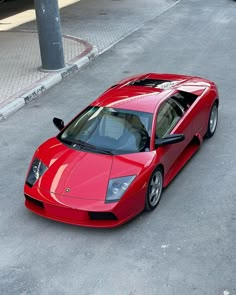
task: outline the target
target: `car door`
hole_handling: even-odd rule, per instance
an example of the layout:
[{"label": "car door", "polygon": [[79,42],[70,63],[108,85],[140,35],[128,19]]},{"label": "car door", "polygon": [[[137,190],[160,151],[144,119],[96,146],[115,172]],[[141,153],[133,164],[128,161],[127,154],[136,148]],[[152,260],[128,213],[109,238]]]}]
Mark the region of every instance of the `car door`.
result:
[{"label": "car door", "polygon": [[185,140],[181,142],[167,145],[159,147],[157,147],[156,152],[157,157],[156,160],[156,164],[160,163],[160,162],[164,165],[165,169],[165,175],[169,170],[170,168],[180,155],[191,140],[192,128],[191,124],[186,124],[186,114],[184,110],[180,104],[171,97],[164,101],[161,105],[157,111],[156,119],[155,134],[155,138],[163,138],[169,134],[184,134]]}]

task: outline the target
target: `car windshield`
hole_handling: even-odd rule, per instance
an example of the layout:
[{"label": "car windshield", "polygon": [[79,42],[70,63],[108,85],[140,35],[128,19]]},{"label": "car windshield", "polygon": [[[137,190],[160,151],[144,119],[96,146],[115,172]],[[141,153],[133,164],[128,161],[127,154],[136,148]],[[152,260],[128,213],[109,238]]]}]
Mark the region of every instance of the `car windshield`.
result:
[{"label": "car windshield", "polygon": [[97,153],[112,154],[122,154],[149,151],[152,119],[152,114],[150,113],[129,110],[104,107],[88,107],[69,124],[58,137],[64,143],[78,149],[85,150]]}]

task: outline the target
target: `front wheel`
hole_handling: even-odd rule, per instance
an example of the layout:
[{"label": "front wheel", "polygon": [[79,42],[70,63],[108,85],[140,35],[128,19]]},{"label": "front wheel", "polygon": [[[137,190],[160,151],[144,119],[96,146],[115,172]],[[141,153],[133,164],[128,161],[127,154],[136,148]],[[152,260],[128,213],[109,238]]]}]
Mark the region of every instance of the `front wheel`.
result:
[{"label": "front wheel", "polygon": [[150,179],[149,182],[146,196],[145,205],[145,210],[147,211],[151,211],[155,209],[159,203],[161,197],[163,186],[163,175],[162,171],[159,166],[152,174]]},{"label": "front wheel", "polygon": [[216,102],[215,102],[212,107],[210,113],[209,117],[208,126],[207,132],[205,136],[207,138],[209,138],[213,136],[216,130],[217,125],[218,121],[218,106]]}]

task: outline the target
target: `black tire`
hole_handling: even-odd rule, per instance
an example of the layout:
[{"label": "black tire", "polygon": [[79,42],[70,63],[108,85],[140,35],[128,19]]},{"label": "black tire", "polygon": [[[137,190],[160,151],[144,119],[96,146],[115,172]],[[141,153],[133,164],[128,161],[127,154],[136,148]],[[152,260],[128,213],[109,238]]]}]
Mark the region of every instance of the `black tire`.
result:
[{"label": "black tire", "polygon": [[207,132],[206,133],[205,138],[209,138],[213,136],[216,130],[218,121],[218,106],[217,102],[215,102],[212,107],[209,115],[208,126]]},{"label": "black tire", "polygon": [[163,173],[161,168],[159,167],[157,167],[153,172],[150,178],[148,185],[145,202],[145,210],[147,211],[151,211],[155,209],[158,205],[160,201],[162,193],[163,185]]}]

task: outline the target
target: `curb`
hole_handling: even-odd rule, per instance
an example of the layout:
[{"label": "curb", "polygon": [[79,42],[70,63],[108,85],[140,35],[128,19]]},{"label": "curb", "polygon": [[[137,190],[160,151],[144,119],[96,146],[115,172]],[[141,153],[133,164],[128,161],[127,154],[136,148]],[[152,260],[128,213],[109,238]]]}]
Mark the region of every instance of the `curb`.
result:
[{"label": "curb", "polygon": [[0,109],[0,121],[7,119],[10,115],[14,113],[25,105],[41,96],[42,94],[55,85],[59,83],[66,78],[74,74],[80,70],[80,69],[86,65],[98,55],[98,49],[85,41],[71,36],[63,36],[65,37],[76,40],[82,43],[86,46],[86,50],[78,56],[67,62],[67,66],[61,70],[54,72],[56,73],[49,72],[48,76],[34,83],[34,86],[29,90],[27,89],[25,93],[21,94],[20,96],[16,98]]}]

